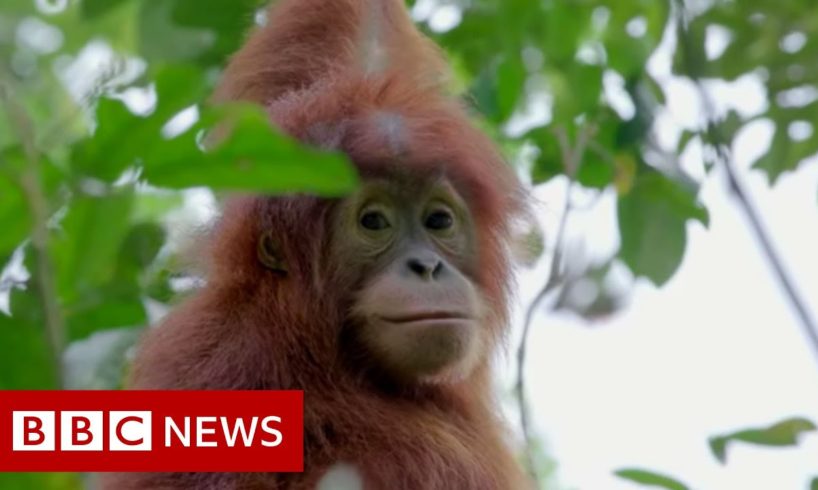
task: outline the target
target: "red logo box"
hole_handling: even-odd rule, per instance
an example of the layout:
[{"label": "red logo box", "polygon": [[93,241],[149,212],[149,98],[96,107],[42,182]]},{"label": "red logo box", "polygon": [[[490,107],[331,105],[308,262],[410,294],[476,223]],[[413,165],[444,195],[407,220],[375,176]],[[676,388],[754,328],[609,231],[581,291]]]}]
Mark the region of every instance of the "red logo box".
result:
[{"label": "red logo box", "polygon": [[0,471],[139,472],[303,472],[303,391],[0,391]]}]

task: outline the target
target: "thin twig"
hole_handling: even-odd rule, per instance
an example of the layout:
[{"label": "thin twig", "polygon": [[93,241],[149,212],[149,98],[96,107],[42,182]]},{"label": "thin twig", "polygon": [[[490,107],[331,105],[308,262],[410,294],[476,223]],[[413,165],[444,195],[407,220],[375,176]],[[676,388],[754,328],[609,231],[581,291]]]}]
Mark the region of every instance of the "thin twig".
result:
[{"label": "thin twig", "polygon": [[736,169],[729,146],[729,141],[723,134],[719,127],[714,102],[710,94],[701,82],[701,69],[692,61],[691,52],[683,2],[676,0],[677,14],[676,12],[677,31],[687,74],[693,81],[702,101],[707,125],[706,136],[714,148],[727,176],[730,190],[735,197],[738,205],[749,222],[752,232],[782,289],[795,311],[805,336],[810,344],[817,361],[818,359],[818,328],[807,307],[806,302],[800,295],[793,280],[786,270],[780,255],[773,243],[771,235],[764,225],[756,206],[749,193],[743,185]]},{"label": "thin twig", "polygon": [[21,106],[15,102],[8,92],[7,88],[0,84],[0,98],[4,103],[9,118],[16,129],[25,154],[28,165],[20,177],[20,183],[27,201],[33,224],[31,241],[36,263],[36,273],[35,280],[43,305],[45,320],[45,329],[52,357],[55,378],[59,386],[63,386],[63,376],[62,355],[65,343],[64,334],[64,320],[60,308],[54,280],[55,275],[48,250],[48,202],[41,185],[42,179],[41,158],[36,147],[33,123]]},{"label": "thin twig", "polygon": [[818,327],[808,311],[806,303],[797,290],[793,280],[785,269],[780,254],[772,242],[771,234],[767,231],[752,199],[740,181],[733,165],[732,160],[726,149],[721,145],[723,149],[717,150],[728,177],[730,188],[749,222],[753,232],[765,256],[773,270],[776,277],[794,309],[815,356],[818,361]]},{"label": "thin twig", "polygon": [[538,472],[531,454],[531,449],[535,443],[532,432],[526,392],[525,369],[528,339],[535,313],[542,302],[562,281],[562,263],[563,251],[568,219],[572,209],[572,194],[576,174],[580,166],[592,134],[590,127],[584,127],[579,133],[575,147],[572,149],[566,133],[563,128],[556,129],[556,135],[560,145],[564,170],[568,180],[561,218],[557,230],[549,274],[545,284],[529,305],[525,316],[521,338],[516,354],[517,368],[517,379],[514,390],[516,395],[520,417],[521,429],[528,449],[525,453],[528,469],[535,482],[539,481]]}]

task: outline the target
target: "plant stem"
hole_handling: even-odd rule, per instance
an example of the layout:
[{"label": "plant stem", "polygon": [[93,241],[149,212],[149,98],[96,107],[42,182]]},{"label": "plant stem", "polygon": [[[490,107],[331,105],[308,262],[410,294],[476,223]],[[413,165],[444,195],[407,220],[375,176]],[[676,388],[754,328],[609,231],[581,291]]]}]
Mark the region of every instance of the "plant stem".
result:
[{"label": "plant stem", "polygon": [[528,470],[535,482],[539,482],[538,473],[531,453],[531,449],[535,443],[532,431],[526,391],[525,367],[527,352],[527,343],[535,313],[548,294],[561,284],[563,277],[561,270],[564,244],[568,219],[572,209],[572,193],[574,185],[574,180],[592,136],[592,129],[584,126],[579,133],[575,147],[572,149],[566,133],[562,128],[557,129],[556,135],[560,145],[564,171],[568,179],[568,184],[559,225],[558,226],[549,274],[545,284],[529,305],[525,316],[521,338],[516,354],[517,368],[517,379],[514,389],[517,399],[520,416],[521,427],[527,448],[526,455]]},{"label": "plant stem", "polygon": [[805,302],[798,292],[793,280],[786,270],[780,254],[776,249],[772,241],[771,234],[767,231],[757,210],[749,194],[743,186],[739,179],[731,158],[722,144],[721,149],[717,152],[728,177],[730,189],[749,223],[753,233],[766,259],[772,268],[775,276],[799,319],[804,334],[810,344],[817,361],[818,359],[818,328],[814,320],[811,316]]},{"label": "plant stem", "polygon": [[749,224],[752,232],[765,258],[769,264],[784,294],[795,311],[804,334],[810,345],[816,360],[818,360],[818,327],[785,267],[780,254],[774,246],[771,235],[764,225],[756,206],[749,193],[742,184],[735,166],[729,146],[730,142],[723,134],[719,127],[714,103],[710,94],[701,82],[702,69],[693,60],[690,47],[691,41],[688,35],[683,1],[676,0],[676,17],[678,38],[687,74],[693,81],[701,99],[705,113],[706,125],[706,138],[714,148],[727,176],[730,190]]},{"label": "plant stem", "polygon": [[41,159],[36,147],[34,127],[31,120],[21,106],[15,102],[8,92],[7,88],[0,85],[0,99],[4,102],[9,118],[16,129],[25,154],[28,165],[20,177],[20,183],[27,201],[33,224],[31,242],[35,260],[35,281],[43,305],[46,335],[51,352],[55,379],[59,387],[64,386],[62,355],[65,344],[64,334],[65,326],[54,281],[55,274],[48,250],[48,222],[49,218],[47,198],[41,184],[42,180]]}]

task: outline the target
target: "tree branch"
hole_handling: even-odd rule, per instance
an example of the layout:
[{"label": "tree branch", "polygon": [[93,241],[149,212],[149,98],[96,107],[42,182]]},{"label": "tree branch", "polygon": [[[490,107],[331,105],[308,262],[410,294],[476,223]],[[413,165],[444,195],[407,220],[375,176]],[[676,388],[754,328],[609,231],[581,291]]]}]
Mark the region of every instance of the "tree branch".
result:
[{"label": "tree branch", "polygon": [[563,251],[568,219],[572,209],[572,194],[576,174],[580,166],[593,132],[590,127],[585,126],[578,134],[576,145],[572,149],[564,128],[557,128],[556,135],[561,149],[564,171],[568,179],[568,184],[559,225],[556,233],[555,246],[548,277],[545,284],[538,293],[530,304],[526,312],[521,338],[516,354],[517,368],[517,379],[514,389],[517,399],[520,416],[521,427],[527,448],[526,455],[526,461],[529,472],[535,482],[539,481],[538,472],[530,450],[535,443],[532,431],[526,391],[525,369],[527,350],[527,343],[535,313],[544,299],[558,286],[562,283],[563,276],[561,272]]},{"label": "tree branch", "polygon": [[749,224],[752,232],[764,256],[771,267],[779,284],[794,310],[815,357],[818,361],[818,328],[807,307],[805,302],[798,292],[794,282],[786,270],[780,254],[775,247],[770,234],[764,225],[750,194],[743,185],[736,170],[729,145],[730,141],[724,136],[718,124],[714,103],[710,94],[701,82],[702,72],[701,67],[697,66],[691,55],[691,40],[688,34],[684,5],[681,0],[676,0],[676,17],[679,45],[682,50],[686,73],[693,81],[703,104],[707,126],[705,133],[706,138],[716,151],[718,159],[726,173],[730,190]]}]

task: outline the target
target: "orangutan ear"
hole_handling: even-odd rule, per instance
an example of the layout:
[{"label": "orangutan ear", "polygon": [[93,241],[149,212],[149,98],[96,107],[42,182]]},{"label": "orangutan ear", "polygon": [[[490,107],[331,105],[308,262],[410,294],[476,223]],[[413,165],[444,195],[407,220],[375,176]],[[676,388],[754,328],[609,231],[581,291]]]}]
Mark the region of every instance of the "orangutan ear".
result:
[{"label": "orangutan ear", "polygon": [[288,271],[287,266],[280,248],[274,239],[271,231],[266,231],[260,236],[257,249],[259,261],[267,268],[275,272],[286,275]]}]

